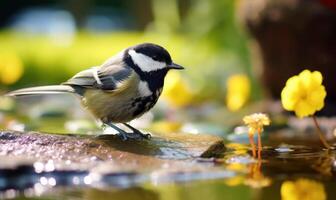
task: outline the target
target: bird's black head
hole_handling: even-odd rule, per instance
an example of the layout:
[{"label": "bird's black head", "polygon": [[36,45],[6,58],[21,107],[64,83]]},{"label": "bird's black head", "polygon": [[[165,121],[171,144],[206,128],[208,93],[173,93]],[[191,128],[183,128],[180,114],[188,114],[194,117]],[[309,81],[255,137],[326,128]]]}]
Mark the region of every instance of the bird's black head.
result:
[{"label": "bird's black head", "polygon": [[183,69],[183,67],[172,62],[172,60],[170,55],[167,50],[160,46],[155,44],[149,43],[144,43],[132,47],[128,49],[128,54],[131,58],[134,64],[137,65],[142,72],[152,72],[160,70],[168,71],[170,69]]},{"label": "bird's black head", "polygon": [[138,53],[140,53],[149,57],[156,61],[161,62],[167,63],[168,64],[172,63],[172,60],[170,55],[167,50],[160,46],[155,44],[149,43],[142,43],[144,44],[136,45],[133,49]]}]

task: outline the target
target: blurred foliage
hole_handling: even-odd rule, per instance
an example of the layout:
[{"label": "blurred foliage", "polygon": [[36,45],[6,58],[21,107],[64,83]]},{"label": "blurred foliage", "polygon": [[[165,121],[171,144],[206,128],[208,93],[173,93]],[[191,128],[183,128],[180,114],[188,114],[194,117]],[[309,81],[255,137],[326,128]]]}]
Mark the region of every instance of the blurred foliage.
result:
[{"label": "blurred foliage", "polygon": [[7,85],[15,83],[21,77],[23,73],[23,66],[22,62],[18,56],[14,53],[6,52],[0,54],[0,61],[1,59],[0,68],[0,82],[3,84]]},{"label": "blurred foliage", "polygon": [[[194,43],[182,36],[176,35],[168,37],[164,37],[153,33],[149,34],[133,33],[129,32],[99,35],[94,35],[86,33],[81,33],[77,35],[73,42],[69,45],[64,45],[47,37],[35,36],[14,35],[6,32],[0,34],[0,42],[2,46],[0,53],[1,58],[5,57],[1,67],[2,83],[9,85],[10,89],[36,85],[49,84],[57,84],[66,80],[79,71],[92,66],[98,65],[112,55],[123,49],[135,44],[143,42],[151,42],[160,44],[166,47],[171,53],[175,61],[187,67],[185,73],[189,74],[183,77],[189,86],[179,86],[184,87],[183,91],[176,91],[182,94],[190,94],[185,92],[188,87],[193,88],[197,93],[195,100],[202,101],[208,99],[223,99],[223,95],[225,90],[225,84],[224,77],[231,71],[220,66],[231,65],[231,60],[226,65],[225,61],[221,62],[215,49],[204,43]],[[172,86],[174,83],[174,79],[180,79],[175,81],[180,82],[181,76],[176,74],[171,74]],[[9,57],[7,52],[13,52]],[[206,51],[194,51],[200,49]],[[19,78],[18,82],[14,82]]]},{"label": "blurred foliage", "polygon": [[[168,82],[164,92],[166,98],[173,106],[182,107],[212,101],[216,101],[223,105],[227,88],[226,79],[233,74],[247,74],[253,91],[251,99],[256,99],[259,93],[252,75],[247,46],[247,38],[235,20],[235,1],[231,0],[213,1],[205,1],[197,0],[191,1],[186,10],[180,11],[178,0],[168,1],[152,1],[152,11],[154,18],[145,31],[130,31],[107,33],[90,33],[82,31],[75,35],[58,35],[54,36],[40,35],[32,35],[5,30],[0,33],[0,60],[7,60],[0,65],[1,77],[1,87],[6,90],[30,86],[49,84],[58,84],[68,79],[80,70],[101,64],[108,58],[124,48],[143,42],[150,42],[159,44],[167,48],[175,62],[185,66],[186,70],[180,74],[176,73],[170,73],[167,78]],[[238,110],[248,99],[246,92],[245,98],[241,103],[230,110]]]},{"label": "blurred foliage", "polygon": [[249,100],[251,87],[249,78],[246,75],[242,74],[231,75],[227,80],[227,95],[226,97],[227,101],[226,101],[228,109],[232,111],[236,111],[242,108],[246,103]]},{"label": "blurred foliage", "polygon": [[192,91],[191,87],[184,79],[178,71],[171,71],[168,77],[166,78],[164,91],[162,95],[170,104],[174,106],[179,107],[190,105],[193,103],[193,97],[197,95]]}]

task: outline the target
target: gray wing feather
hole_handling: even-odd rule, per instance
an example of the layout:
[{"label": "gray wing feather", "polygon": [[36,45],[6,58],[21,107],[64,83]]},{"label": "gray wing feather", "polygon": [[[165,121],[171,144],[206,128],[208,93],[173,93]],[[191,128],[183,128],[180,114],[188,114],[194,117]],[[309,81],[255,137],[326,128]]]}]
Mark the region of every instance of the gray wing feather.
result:
[{"label": "gray wing feather", "polygon": [[92,88],[96,83],[96,81],[93,75],[93,73],[92,69],[93,68],[82,71],[78,73],[66,82],[61,84],[66,85],[73,85],[80,86],[86,88]]},{"label": "gray wing feather", "polygon": [[93,88],[112,91],[115,90],[123,84],[131,75],[133,70],[125,65],[120,59],[114,58],[114,62],[106,64],[106,63],[100,67],[96,67],[86,70],[82,71],[77,74],[72,78],[63,84],[66,85],[73,85],[80,86],[86,88]]},{"label": "gray wing feather", "polygon": [[132,73],[132,69],[130,68],[119,65],[111,65],[113,66],[103,67],[98,71],[98,76],[102,83],[101,86],[102,89],[109,90],[113,90],[120,86],[120,84],[121,84],[130,77]]}]

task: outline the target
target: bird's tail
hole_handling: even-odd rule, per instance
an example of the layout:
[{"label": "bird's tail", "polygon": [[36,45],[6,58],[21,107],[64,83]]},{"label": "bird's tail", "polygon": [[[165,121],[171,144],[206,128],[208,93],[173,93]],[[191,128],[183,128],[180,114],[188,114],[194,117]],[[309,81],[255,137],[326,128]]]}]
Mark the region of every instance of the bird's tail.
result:
[{"label": "bird's tail", "polygon": [[13,91],[10,92],[5,95],[8,96],[14,97],[18,96],[34,95],[43,94],[50,94],[69,93],[76,93],[75,89],[73,87],[66,85],[51,85],[49,86],[43,86],[26,88]]}]

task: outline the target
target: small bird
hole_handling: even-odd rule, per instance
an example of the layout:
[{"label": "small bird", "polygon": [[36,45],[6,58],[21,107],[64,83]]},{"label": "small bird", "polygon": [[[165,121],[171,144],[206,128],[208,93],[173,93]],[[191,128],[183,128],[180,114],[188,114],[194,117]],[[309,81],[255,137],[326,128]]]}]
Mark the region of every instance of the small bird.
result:
[{"label": "small bird", "polygon": [[[145,43],[132,46],[105,61],[102,65],[94,67],[81,71],[65,82],[60,85],[53,85],[27,88],[9,92],[6,96],[18,96],[44,94],[72,93],[77,95],[81,100],[82,104],[98,119],[102,122],[104,126],[110,126],[118,132],[121,139],[126,140],[129,138],[150,138],[150,134],[145,134],[128,124],[127,122],[139,117],[151,109],[156,103],[162,91],[164,84],[164,79],[168,71],[172,69],[181,70],[183,67],[173,62],[170,55],[167,50],[158,45],[150,43]],[[113,123],[121,123],[133,131],[131,133],[127,133]]]}]

